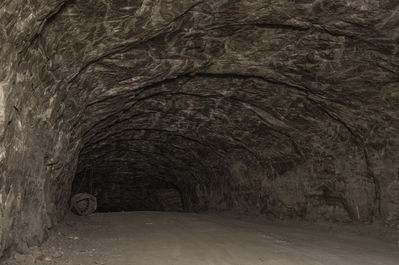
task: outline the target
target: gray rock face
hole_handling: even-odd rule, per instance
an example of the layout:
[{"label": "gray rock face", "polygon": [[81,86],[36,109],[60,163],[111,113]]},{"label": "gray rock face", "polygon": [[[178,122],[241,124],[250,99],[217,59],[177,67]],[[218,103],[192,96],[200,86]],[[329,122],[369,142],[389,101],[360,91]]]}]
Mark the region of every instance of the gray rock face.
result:
[{"label": "gray rock face", "polygon": [[111,209],[119,205],[123,209],[152,208],[164,201],[160,210],[184,210],[188,211],[227,210],[268,214],[279,217],[371,222],[379,218],[391,226],[399,223],[399,62],[398,58],[399,26],[399,5],[395,0],[283,1],[245,1],[145,0],[137,1],[51,0],[33,1],[5,0],[0,3],[0,136],[0,254],[16,248],[23,249],[44,240],[47,229],[63,217],[72,189],[95,189],[100,203]]}]

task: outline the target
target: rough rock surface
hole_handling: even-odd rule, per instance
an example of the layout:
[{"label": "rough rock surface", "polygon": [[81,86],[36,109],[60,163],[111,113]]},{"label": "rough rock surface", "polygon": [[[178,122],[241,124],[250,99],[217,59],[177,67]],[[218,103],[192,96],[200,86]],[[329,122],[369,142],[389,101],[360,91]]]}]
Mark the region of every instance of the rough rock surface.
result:
[{"label": "rough rock surface", "polygon": [[[0,4],[0,148],[0,255],[16,248],[22,250],[43,240],[47,229],[64,215],[72,188],[95,189],[99,200],[111,209],[117,198],[123,204],[136,189],[149,192],[137,195],[144,204],[134,202],[121,208],[153,208],[157,201],[167,198],[163,209],[182,209],[186,211],[229,210],[268,214],[282,218],[290,216],[316,220],[320,219],[371,222],[379,218],[389,225],[399,224],[399,55],[399,6],[396,0],[301,0],[289,1],[223,0],[217,1],[179,0],[98,1],[92,0],[2,0]],[[153,192],[160,195],[151,201],[146,199]],[[108,191],[99,189],[103,183],[109,183]]]}]

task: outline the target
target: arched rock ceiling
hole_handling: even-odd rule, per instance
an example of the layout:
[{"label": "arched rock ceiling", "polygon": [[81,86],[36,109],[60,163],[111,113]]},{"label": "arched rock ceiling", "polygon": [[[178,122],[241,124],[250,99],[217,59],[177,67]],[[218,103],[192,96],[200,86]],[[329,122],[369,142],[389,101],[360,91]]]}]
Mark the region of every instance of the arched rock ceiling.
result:
[{"label": "arched rock ceiling", "polygon": [[[48,84],[45,95],[56,95],[54,116],[58,126],[71,129],[73,139],[83,139],[78,172],[86,168],[120,168],[124,162],[128,170],[142,176],[150,175],[181,179],[198,172],[204,181],[212,175],[216,167],[229,168],[237,155],[264,168],[288,171],[310,160],[320,160],[327,179],[334,173],[347,182],[347,178],[366,178],[370,185],[378,185],[376,177],[368,171],[368,155],[367,144],[387,145],[396,140],[389,136],[398,128],[397,66],[398,18],[392,13],[393,1],[298,1],[294,2],[272,1],[81,1],[65,1],[45,22],[32,40],[26,56],[45,60],[40,78],[41,83]],[[328,161],[348,160],[349,165],[340,166],[340,162]],[[369,196],[379,196],[378,187],[374,187],[374,194]]]}]

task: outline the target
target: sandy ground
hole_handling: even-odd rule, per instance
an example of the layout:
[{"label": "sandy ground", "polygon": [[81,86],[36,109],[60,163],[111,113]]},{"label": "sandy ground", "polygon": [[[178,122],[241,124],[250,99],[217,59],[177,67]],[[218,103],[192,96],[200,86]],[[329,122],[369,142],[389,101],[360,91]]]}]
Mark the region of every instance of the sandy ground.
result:
[{"label": "sandy ground", "polygon": [[375,265],[399,265],[399,247],[391,243],[349,232],[338,233],[309,226],[305,227],[265,223],[254,220],[245,220],[217,215],[151,212],[131,212],[127,213],[100,213],[86,217],[68,216],[66,220],[51,231],[49,239],[40,247],[30,249],[29,253],[22,255],[18,254],[4,263],[8,265],[28,265],[37,264],[90,265],[94,264],[113,265],[199,265],[223,265],[227,264],[242,265],[262,264],[273,265]]}]

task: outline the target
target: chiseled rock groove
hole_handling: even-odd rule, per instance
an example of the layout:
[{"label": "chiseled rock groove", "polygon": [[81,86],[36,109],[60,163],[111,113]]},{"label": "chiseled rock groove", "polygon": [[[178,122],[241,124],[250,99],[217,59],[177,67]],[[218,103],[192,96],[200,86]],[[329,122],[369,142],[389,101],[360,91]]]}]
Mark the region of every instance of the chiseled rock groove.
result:
[{"label": "chiseled rock groove", "polygon": [[230,210],[269,214],[280,218],[289,217],[369,222],[380,219],[393,226],[399,222],[399,150],[398,146],[399,72],[398,50],[399,34],[399,7],[396,0],[281,1],[241,0],[147,0],[123,1],[77,0],[71,1],[51,0],[33,1],[3,0],[0,4],[0,89],[1,178],[0,183],[0,256],[9,250],[26,248],[43,240],[47,231],[66,211],[72,185],[75,190],[89,188],[96,192],[103,209],[148,209],[197,211],[212,210]]}]

